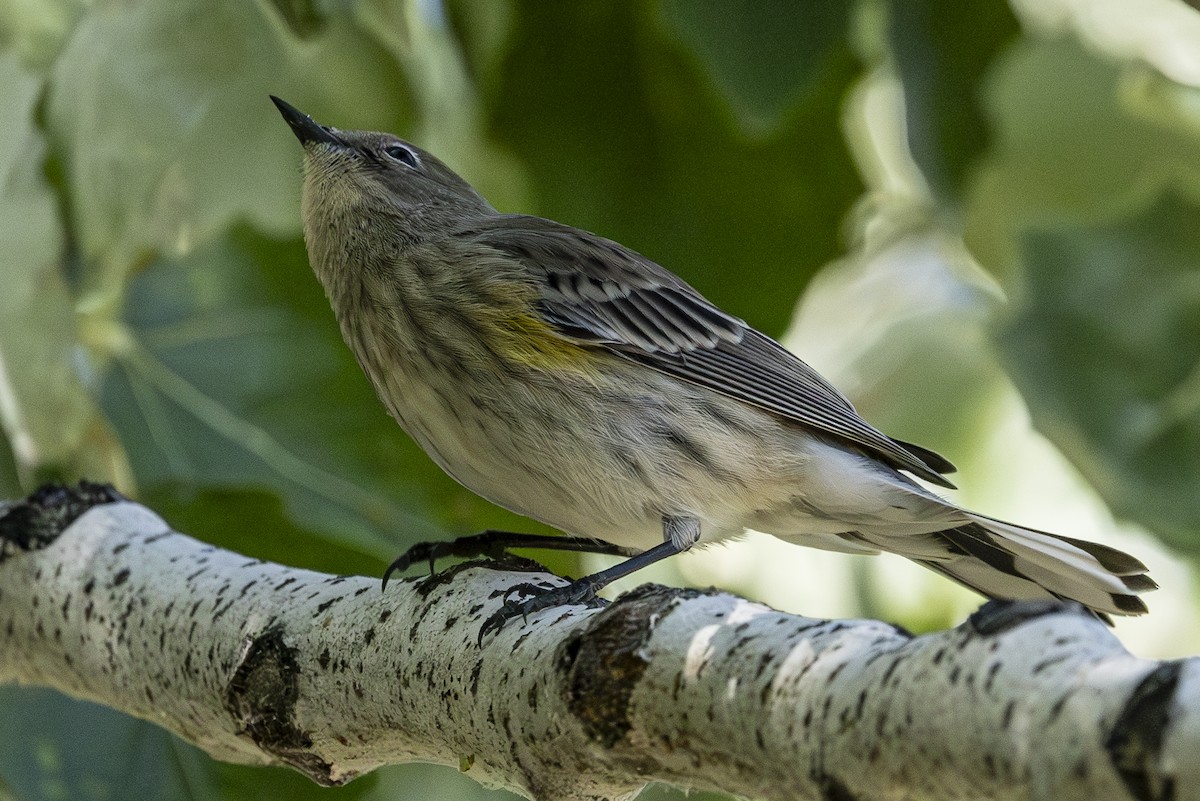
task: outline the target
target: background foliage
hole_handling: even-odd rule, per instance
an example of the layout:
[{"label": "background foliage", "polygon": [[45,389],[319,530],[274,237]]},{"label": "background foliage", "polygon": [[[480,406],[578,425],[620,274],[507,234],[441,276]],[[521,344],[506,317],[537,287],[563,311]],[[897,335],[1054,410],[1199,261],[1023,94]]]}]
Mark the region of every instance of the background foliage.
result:
[{"label": "background foliage", "polygon": [[[1177,0],[1034,0],[964,3],[947,0],[700,0],[540,2],[533,0],[192,0],[167,3],[70,0],[0,0],[0,384],[0,497],[20,496],[46,479],[104,478],[158,510],[179,529],[256,556],[329,571],[375,573],[405,544],[493,527],[535,528],[479,500],[440,473],[384,414],[342,343],[305,257],[298,221],[298,146],[266,98],[273,92],[336,127],[394,130],[440,154],[504,210],[540,213],[620,240],[677,271],[726,308],[790,343],[852,395],[867,416],[894,434],[940,449],[961,465],[964,503],[1136,549],[1163,583],[1151,616],[1121,631],[1147,654],[1194,648],[1200,640],[1189,566],[1200,542],[1200,227],[1200,15]],[[391,768],[337,791],[319,791],[287,771],[224,767],[150,725],[43,691],[0,687],[0,799],[257,798],[261,795],[456,798],[488,794],[449,768]],[[950,624],[977,600],[902,565],[814,553],[755,539],[667,567],[812,614],[877,614],[917,628]]]}]

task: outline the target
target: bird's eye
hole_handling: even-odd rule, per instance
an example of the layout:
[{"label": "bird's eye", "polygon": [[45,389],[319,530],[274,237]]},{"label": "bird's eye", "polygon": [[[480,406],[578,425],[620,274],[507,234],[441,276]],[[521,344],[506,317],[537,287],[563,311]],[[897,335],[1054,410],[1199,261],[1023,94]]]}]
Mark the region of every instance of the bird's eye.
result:
[{"label": "bird's eye", "polygon": [[406,147],[401,145],[391,145],[386,147],[383,151],[387,156],[412,168],[418,167],[418,160],[416,155],[413,151]]}]

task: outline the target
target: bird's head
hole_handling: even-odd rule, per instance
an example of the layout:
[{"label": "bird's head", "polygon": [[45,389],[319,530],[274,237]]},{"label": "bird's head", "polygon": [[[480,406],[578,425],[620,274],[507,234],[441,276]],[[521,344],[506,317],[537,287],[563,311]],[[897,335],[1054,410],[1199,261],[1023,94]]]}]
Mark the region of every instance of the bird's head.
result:
[{"label": "bird's head", "polygon": [[374,221],[390,225],[398,236],[415,242],[426,239],[478,215],[495,214],[494,210],[469,184],[435,156],[391,134],[363,131],[341,130],[322,125],[279,98],[272,96],[273,101],[304,148],[304,176],[302,208],[306,237],[310,242],[333,233],[335,237],[355,236],[354,229]]}]

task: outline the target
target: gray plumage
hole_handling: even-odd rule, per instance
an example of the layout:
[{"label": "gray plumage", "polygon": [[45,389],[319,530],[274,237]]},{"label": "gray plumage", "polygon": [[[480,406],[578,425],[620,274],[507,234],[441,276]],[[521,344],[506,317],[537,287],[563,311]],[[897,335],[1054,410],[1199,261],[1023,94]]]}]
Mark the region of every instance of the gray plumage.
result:
[{"label": "gray plumage", "polygon": [[[280,101],[275,101],[305,147],[303,222],[313,268],[325,288],[346,339],[388,410],[437,463],[464,485],[492,501],[577,536],[613,543],[622,551],[673,552],[757,529],[803,545],[858,553],[897,552],[992,598],[1073,598],[1101,615],[1146,612],[1137,594],[1155,588],[1140,561],[1112,548],[1009,524],[961,509],[914,481],[911,475],[945,487],[953,465],[932,451],[890,438],[866,422],[839,391],[784,347],[712,304],[681,279],[642,255],[596,235],[542,218],[499,213],[437,158],[391,135],[326,129]],[[562,599],[579,601],[614,576],[607,573]]]}]

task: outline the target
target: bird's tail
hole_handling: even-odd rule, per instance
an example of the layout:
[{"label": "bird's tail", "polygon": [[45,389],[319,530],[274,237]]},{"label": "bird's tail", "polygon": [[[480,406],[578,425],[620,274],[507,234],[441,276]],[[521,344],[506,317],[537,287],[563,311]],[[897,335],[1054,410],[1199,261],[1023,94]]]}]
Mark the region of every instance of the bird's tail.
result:
[{"label": "bird's tail", "polygon": [[934,534],[949,545],[950,555],[945,558],[916,560],[923,565],[991,598],[1008,599],[1065,599],[1079,602],[1107,621],[1107,615],[1138,615],[1148,612],[1147,606],[1137,595],[1157,588],[1143,563],[1128,554],[1107,546],[1030,529],[968,512],[973,522]]}]

